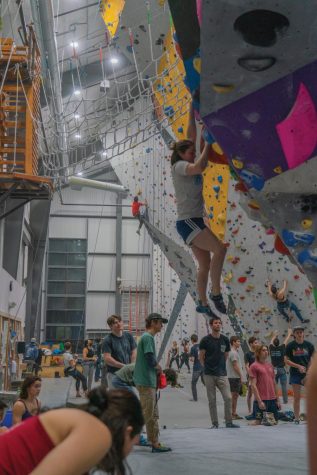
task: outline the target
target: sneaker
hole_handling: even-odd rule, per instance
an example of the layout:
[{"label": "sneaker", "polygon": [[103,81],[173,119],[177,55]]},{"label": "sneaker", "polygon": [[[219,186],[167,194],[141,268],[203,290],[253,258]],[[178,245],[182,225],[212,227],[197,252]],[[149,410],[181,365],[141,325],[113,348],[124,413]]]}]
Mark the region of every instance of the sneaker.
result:
[{"label": "sneaker", "polygon": [[233,416],[232,414],[232,419],[235,420],[243,420],[243,417],[239,416],[238,414],[234,414]]},{"label": "sneaker", "polygon": [[213,424],[211,427],[211,429],[218,429],[219,427],[219,425],[217,424]]},{"label": "sneaker", "polygon": [[227,310],[224,302],[222,294],[216,295],[217,296],[213,295],[210,292],[209,296],[213,303],[215,307],[220,313],[225,314],[227,313]]},{"label": "sneaker", "polygon": [[298,419],[294,419],[294,424],[299,425],[300,424],[300,420]]},{"label": "sneaker", "polygon": [[140,446],[151,447],[152,445],[142,433],[140,436],[138,445]]},{"label": "sneaker", "polygon": [[240,426],[231,422],[227,423],[226,424],[226,428],[240,428]]},{"label": "sneaker", "polygon": [[160,453],[172,451],[173,450],[169,447],[164,446],[160,444],[159,445],[158,447],[153,447],[152,445],[152,453]]},{"label": "sneaker", "polygon": [[300,323],[309,323],[310,321],[310,319],[304,319],[300,321],[302,322]]},{"label": "sneaker", "polygon": [[138,230],[136,232],[140,237],[140,231]]}]

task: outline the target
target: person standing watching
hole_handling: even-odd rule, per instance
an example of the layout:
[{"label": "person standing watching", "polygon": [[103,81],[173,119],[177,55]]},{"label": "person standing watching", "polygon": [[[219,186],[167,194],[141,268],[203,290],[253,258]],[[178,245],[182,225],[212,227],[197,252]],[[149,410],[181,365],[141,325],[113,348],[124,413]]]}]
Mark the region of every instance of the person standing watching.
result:
[{"label": "person standing watching", "polygon": [[83,368],[83,373],[87,380],[88,391],[90,391],[92,387],[92,384],[94,373],[95,364],[96,360],[95,351],[93,347],[93,341],[90,339],[84,341],[83,358],[82,364]]},{"label": "person standing watching", "polygon": [[219,426],[218,419],[216,399],[216,390],[218,387],[224,401],[226,428],[238,428],[240,427],[232,422],[232,412],[230,387],[226,370],[226,362],[230,349],[229,339],[225,335],[221,334],[221,330],[222,324],[221,319],[218,317],[210,320],[211,334],[202,338],[199,347],[199,357],[201,365],[204,367],[204,378],[209,404],[210,415],[213,429],[218,429]]},{"label": "person standing watching", "polygon": [[305,385],[306,376],[314,350],[313,344],[304,339],[304,327],[299,325],[293,328],[294,341],[290,342],[286,347],[285,363],[290,367],[290,379],[289,381],[292,386],[294,396],[293,407],[295,418],[294,422],[299,424],[300,420],[299,418],[300,414],[300,403],[301,387]]},{"label": "person standing watching", "polygon": [[112,382],[112,378],[117,371],[125,365],[135,362],[137,350],[136,349],[137,346],[133,337],[130,333],[123,331],[123,323],[121,317],[122,316],[112,315],[107,319],[107,323],[111,331],[111,333],[106,336],[103,342],[102,350],[104,355],[104,359],[107,366],[107,380],[109,389],[113,389]]},{"label": "person standing watching", "polygon": [[242,388],[242,382],[243,378],[242,371],[242,366],[238,350],[239,350],[240,346],[240,340],[238,336],[232,336],[230,339],[230,343],[231,349],[229,353],[226,366],[227,368],[227,373],[229,381],[231,394],[232,398],[232,419],[237,420],[244,419],[237,414],[237,404],[238,398]]},{"label": "person standing watching", "polygon": [[250,367],[255,361],[255,350],[259,343],[256,337],[254,336],[253,336],[249,338],[248,342],[250,350],[250,351],[246,352],[245,355],[245,365],[247,373],[248,386],[247,397],[247,403],[249,414],[246,418],[252,418],[254,415],[254,410],[252,413],[252,395],[253,397],[252,389],[250,381],[249,373]]},{"label": "person standing watching", "polygon": [[191,385],[192,393],[193,397],[193,401],[197,401],[198,400],[197,393],[197,383],[200,377],[202,382],[204,385],[204,378],[203,373],[204,369],[199,360],[199,350],[198,337],[195,333],[191,336],[191,340],[192,346],[190,352],[190,359],[193,363],[193,369]]},{"label": "person standing watching", "polygon": [[268,361],[269,351],[267,345],[258,345],[255,352],[256,361],[251,366],[249,370],[251,384],[255,399],[254,407],[256,416],[256,424],[260,424],[263,418],[264,412],[269,412],[273,413],[276,424],[278,421],[278,410],[281,408],[279,400],[277,386],[275,382],[273,366]]},{"label": "person standing watching", "polygon": [[159,417],[156,393],[157,389],[157,374],[162,373],[162,367],[157,363],[154,336],[162,330],[162,326],[169,321],[157,313],[152,313],[146,318],[145,323],[146,330],[139,340],[135,367],[134,372],[134,382],[138,391],[145,421],[147,436],[149,442],[152,446],[152,453],[158,453],[172,451],[169,447],[161,445],[159,441],[159,428],[158,421]]},{"label": "person standing watching", "polygon": [[280,345],[280,341],[278,337],[278,332],[276,331],[274,332],[269,348],[271,359],[272,364],[274,368],[275,374],[275,381],[277,385],[280,380],[282,390],[283,400],[284,404],[288,403],[287,381],[287,377],[285,365],[285,356],[286,346],[290,339],[292,335],[292,329],[289,329],[286,337],[282,345]]}]

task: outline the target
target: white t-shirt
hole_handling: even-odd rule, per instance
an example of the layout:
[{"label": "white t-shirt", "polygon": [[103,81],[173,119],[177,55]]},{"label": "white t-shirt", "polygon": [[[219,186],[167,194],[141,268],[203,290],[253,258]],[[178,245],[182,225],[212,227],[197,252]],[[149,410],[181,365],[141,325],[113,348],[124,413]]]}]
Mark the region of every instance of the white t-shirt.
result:
[{"label": "white t-shirt", "polygon": [[226,364],[228,378],[239,378],[239,376],[237,372],[235,370],[233,366],[233,364],[236,360],[242,372],[241,362],[239,354],[236,350],[231,349],[231,351],[229,353]]},{"label": "white t-shirt", "polygon": [[172,177],[175,191],[177,210],[178,220],[183,220],[193,218],[199,218],[204,216],[203,185],[203,179],[201,175],[190,176],[186,174],[186,170],[188,162],[181,160],[172,165]]},{"label": "white t-shirt", "polygon": [[70,363],[70,361],[74,360],[74,359],[73,355],[69,352],[65,352],[63,355],[64,361],[64,365],[65,369],[67,369],[73,366]]}]

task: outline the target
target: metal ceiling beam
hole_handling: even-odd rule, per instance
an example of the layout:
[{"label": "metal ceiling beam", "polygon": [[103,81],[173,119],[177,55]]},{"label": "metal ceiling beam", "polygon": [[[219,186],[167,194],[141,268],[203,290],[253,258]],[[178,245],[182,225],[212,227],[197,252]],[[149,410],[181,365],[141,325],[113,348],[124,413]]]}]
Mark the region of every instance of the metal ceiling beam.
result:
[{"label": "metal ceiling beam", "polygon": [[57,47],[54,24],[54,18],[52,0],[31,0],[32,14],[36,32],[38,37],[44,65],[45,83],[46,91],[50,91],[48,95],[50,111],[54,119],[57,136],[57,146],[60,152],[60,163],[56,165],[64,167],[68,165],[66,127],[63,115],[62,90],[59,67]]}]

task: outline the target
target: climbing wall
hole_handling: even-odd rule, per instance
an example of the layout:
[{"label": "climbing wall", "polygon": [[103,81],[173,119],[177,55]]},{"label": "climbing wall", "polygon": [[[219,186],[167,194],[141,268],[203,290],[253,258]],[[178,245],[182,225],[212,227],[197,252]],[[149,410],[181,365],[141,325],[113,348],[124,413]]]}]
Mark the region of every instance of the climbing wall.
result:
[{"label": "climbing wall", "polygon": [[[249,336],[254,333],[265,342],[273,330],[279,330],[281,336],[287,332],[287,323],[277,311],[275,303],[268,294],[265,284],[267,279],[281,287],[285,278],[289,284],[289,299],[297,305],[305,319],[311,319],[310,323],[306,324],[308,336],[314,341],[317,337],[317,330],[316,307],[312,287],[306,275],[301,272],[296,264],[290,261],[289,257],[277,251],[284,249],[276,245],[276,236],[273,228],[263,226],[262,222],[264,218],[261,214],[261,210],[240,185],[238,181],[231,179],[228,197],[227,228],[225,239],[229,244],[224,268],[223,277],[235,306],[235,315],[245,335]],[[292,326],[301,323],[294,315]]]},{"label": "climbing wall", "polygon": [[317,132],[317,92],[316,88],[317,52],[315,46],[317,39],[317,31],[311,19],[316,17],[317,5],[312,1],[287,3],[283,1],[234,1],[203,1],[201,39],[201,115],[210,133],[216,138],[228,157],[231,165],[257,202],[266,223],[272,226],[307,275],[312,285],[317,286],[317,250],[315,239],[317,228],[316,218]]}]

